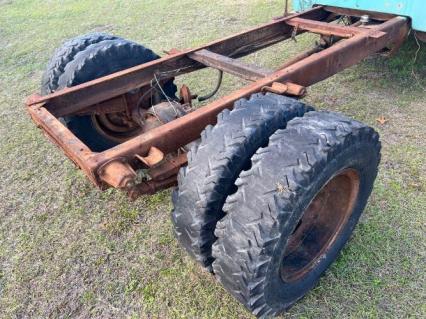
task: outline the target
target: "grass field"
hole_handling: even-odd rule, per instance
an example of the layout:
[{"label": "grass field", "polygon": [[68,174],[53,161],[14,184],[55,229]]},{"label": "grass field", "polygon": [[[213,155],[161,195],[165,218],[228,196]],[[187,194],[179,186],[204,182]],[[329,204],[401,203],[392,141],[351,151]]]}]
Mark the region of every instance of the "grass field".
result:
[{"label": "grass field", "polygon": [[[102,193],[92,187],[86,178],[37,129],[26,114],[23,99],[38,89],[42,72],[51,54],[65,39],[91,31],[108,32],[140,42],[160,53],[165,49],[195,46],[269,20],[282,12],[282,1],[261,0],[177,1],[160,0],[128,1],[67,1],[0,0],[0,298],[0,318],[251,318],[250,314],[238,303],[207,273],[201,270],[179,247],[173,235],[169,214],[171,208],[168,191],[131,202],[122,194],[113,190]],[[289,318],[426,318],[425,267],[426,183],[426,43],[414,58],[419,47],[412,36],[400,52],[390,59],[373,57],[311,88],[306,100],[319,108],[340,111],[375,127],[381,134],[383,154],[379,175],[367,209],[349,244],[315,289],[282,317]],[[251,56],[246,60],[272,68],[281,64],[285,58],[310,45],[313,36],[304,36],[296,43],[280,44]],[[215,83],[216,73],[206,70],[178,81],[188,83],[194,92],[207,93]],[[222,96],[245,83],[226,76]],[[390,120],[382,126],[376,121],[381,115]]]}]

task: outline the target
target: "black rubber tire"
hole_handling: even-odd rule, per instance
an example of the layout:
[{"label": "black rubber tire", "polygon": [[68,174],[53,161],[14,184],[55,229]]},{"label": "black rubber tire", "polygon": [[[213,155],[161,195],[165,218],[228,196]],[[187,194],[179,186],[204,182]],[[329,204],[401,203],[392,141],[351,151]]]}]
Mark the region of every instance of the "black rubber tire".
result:
[{"label": "black rubber tire", "polygon": [[[62,89],[66,87],[70,87],[90,81],[103,76],[160,58],[154,52],[139,44],[127,40],[119,39],[113,40],[106,40],[86,46],[82,45],[80,46],[83,50],[75,54],[72,60],[68,62],[57,80],[57,85],[56,90]],[[100,133],[93,122],[91,116],[71,116],[64,118],[66,124],[69,129],[93,151],[100,152],[115,146],[119,143],[118,142]],[[172,79],[163,85],[164,92],[171,98],[174,99],[177,89]]]},{"label": "black rubber tire", "polygon": [[41,86],[41,94],[46,95],[52,93],[58,89],[58,78],[62,75],[67,64],[74,59],[75,55],[80,52],[85,50],[90,45],[107,40],[119,39],[118,37],[102,33],[91,33],[82,35],[69,40],[62,44],[62,46],[56,50],[50,60],[42,77]]},{"label": "black rubber tire", "polygon": [[258,148],[267,144],[270,136],[277,130],[284,128],[289,120],[299,116],[312,109],[299,101],[286,97],[268,93],[267,95],[257,94],[253,95],[250,100],[244,99],[237,101],[232,111],[226,110],[219,114],[217,123],[214,127],[209,125],[202,133],[200,143],[193,147],[188,154],[188,166],[181,169],[178,178],[178,188],[172,198],[174,206],[172,213],[172,219],[175,229],[175,233],[182,246],[204,267],[210,266],[213,261],[211,250],[212,245],[215,240],[214,231],[217,221],[223,217],[222,207],[227,196],[236,191],[235,181],[241,171],[248,168],[252,156]]},{"label": "black rubber tire", "polygon": [[[270,317],[282,312],[307,293],[316,283],[322,274],[337,257],[340,251],[349,238],[367,202],[375,180],[380,159],[380,144],[378,134],[368,126],[335,113],[321,112],[309,112],[302,118],[298,118],[289,122],[286,129],[277,131],[271,138],[268,147],[259,150],[252,158],[252,166],[250,170],[242,172],[237,181],[238,191],[227,198],[224,210],[227,214],[216,226],[215,234],[218,238],[213,247],[213,269],[216,277],[230,293],[258,317]],[[322,255],[313,269],[300,279],[288,282],[281,279],[280,268],[289,235],[295,230],[304,211],[316,194],[333,175],[345,168],[354,168],[360,175],[360,187],[354,208],[348,220],[327,252]],[[285,185],[284,191],[277,188],[279,184]]]}]

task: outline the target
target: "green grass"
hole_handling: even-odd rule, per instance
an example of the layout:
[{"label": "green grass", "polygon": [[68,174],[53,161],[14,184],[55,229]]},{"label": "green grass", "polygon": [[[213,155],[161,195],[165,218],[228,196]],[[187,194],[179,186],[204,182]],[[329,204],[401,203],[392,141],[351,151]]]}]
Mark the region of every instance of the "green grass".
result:
[{"label": "green grass", "polygon": [[[0,318],[90,317],[99,318],[251,318],[250,314],[228,294],[210,275],[199,268],[179,247],[173,236],[169,215],[170,209],[169,190],[131,203],[122,193],[112,190],[102,193],[92,187],[83,175],[37,129],[26,114],[23,99],[38,89],[42,72],[53,50],[67,38],[91,31],[105,31],[138,41],[161,53],[163,49],[192,47],[267,21],[282,12],[282,1],[259,0],[181,1],[154,0],[138,1],[14,1],[0,0],[0,290]],[[340,257],[321,280],[317,287],[291,309],[285,318],[418,318],[426,316],[425,272],[426,150],[426,44],[413,62],[418,45],[411,37],[399,53],[390,59],[373,57],[309,89],[308,101],[319,108],[343,112],[373,126],[381,133],[383,153],[379,176],[367,209],[351,240]],[[313,36],[304,36],[296,43],[280,44],[246,58],[250,62],[272,67],[280,65],[285,58],[310,45]],[[216,76],[215,71],[205,70],[178,80],[188,83],[195,93],[206,93],[213,87]],[[244,84],[240,80],[226,76],[222,95]],[[379,126],[375,119],[383,115],[390,121]]]}]

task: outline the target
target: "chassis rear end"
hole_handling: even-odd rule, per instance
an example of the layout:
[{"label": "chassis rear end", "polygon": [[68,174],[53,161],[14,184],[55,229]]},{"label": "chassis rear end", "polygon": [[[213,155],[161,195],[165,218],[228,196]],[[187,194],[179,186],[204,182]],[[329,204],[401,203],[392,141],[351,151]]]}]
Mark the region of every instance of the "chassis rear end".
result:
[{"label": "chassis rear end", "polygon": [[[197,139],[204,128],[209,124],[215,124],[217,114],[226,108],[232,108],[235,101],[255,93],[268,91],[301,97],[305,92],[305,88],[327,78],[377,52],[398,48],[407,36],[410,22],[405,18],[382,14],[369,16],[378,24],[365,26],[361,25],[345,26],[333,23],[339,14],[339,9],[317,7],[307,11],[280,18],[266,24],[195,49],[183,50],[173,50],[166,56],[161,59],[44,96],[32,95],[27,102],[28,110],[34,121],[65,154],[83,170],[92,183],[102,189],[113,187],[122,189],[130,193],[133,198],[143,194],[150,194],[175,184],[178,168],[186,163],[184,155],[170,157],[158,165],[169,154],[175,153],[183,146]],[[164,80],[204,68],[212,67],[253,82],[249,85],[171,122],[156,128],[106,151],[99,153],[93,152],[68,130],[58,118],[80,113],[88,113],[102,110],[102,106],[118,102],[129,91],[140,88],[148,89],[153,77]],[[305,32],[319,33],[324,44],[324,48],[310,50],[299,55],[278,70],[272,71],[246,65],[235,59],[296,36]],[[151,180],[138,183],[135,169],[145,168]],[[158,158],[141,162],[138,157],[146,158],[150,154],[157,154]],[[118,105],[119,109],[136,108],[124,102]],[[148,163],[155,163],[155,167],[150,167]]]}]

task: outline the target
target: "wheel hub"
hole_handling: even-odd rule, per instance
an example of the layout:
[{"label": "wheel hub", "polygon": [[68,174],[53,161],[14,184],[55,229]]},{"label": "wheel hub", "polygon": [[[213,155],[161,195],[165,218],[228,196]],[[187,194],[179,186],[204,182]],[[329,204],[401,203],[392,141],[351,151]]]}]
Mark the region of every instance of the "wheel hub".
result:
[{"label": "wheel hub", "polygon": [[136,123],[132,121],[127,119],[127,115],[123,112],[118,113],[92,114],[92,121],[97,131],[109,139],[121,143],[136,135],[140,133],[141,129]]},{"label": "wheel hub", "polygon": [[308,274],[320,261],[333,245],[352,214],[359,191],[360,180],[359,175],[354,169],[345,169],[337,174],[327,182],[314,198],[303,214],[299,222],[288,240],[281,267],[281,278],[286,282],[293,282],[302,278]]}]

